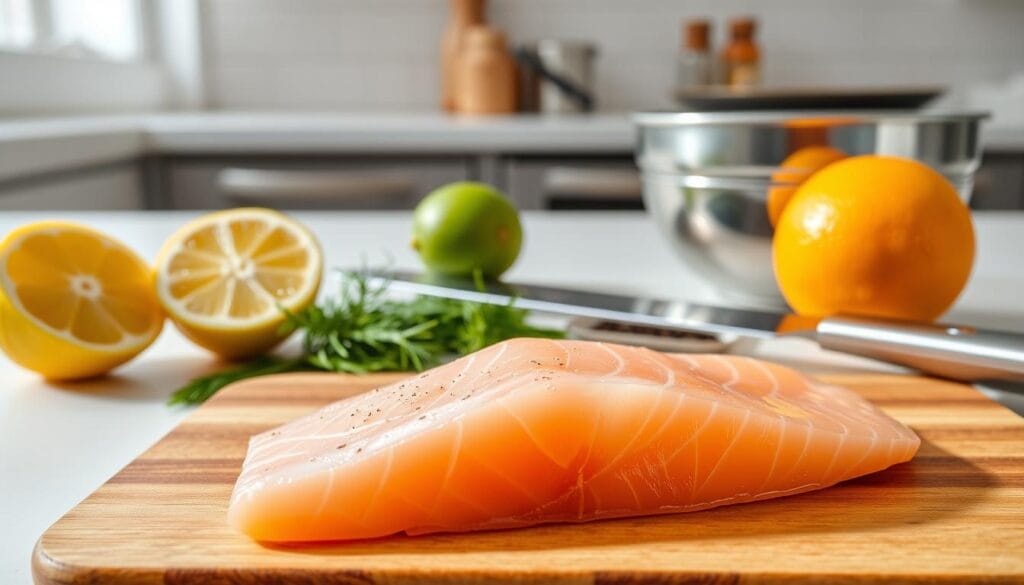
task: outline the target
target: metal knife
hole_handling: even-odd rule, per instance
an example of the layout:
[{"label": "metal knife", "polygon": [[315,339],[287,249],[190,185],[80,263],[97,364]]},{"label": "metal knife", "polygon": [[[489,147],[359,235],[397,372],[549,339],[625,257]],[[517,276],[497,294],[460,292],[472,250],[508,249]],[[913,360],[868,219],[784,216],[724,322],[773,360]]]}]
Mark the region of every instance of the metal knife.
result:
[{"label": "metal knife", "polygon": [[534,285],[488,282],[479,287],[473,280],[396,271],[370,271],[365,274],[372,284],[388,286],[390,290],[493,304],[514,303],[518,307],[539,311],[712,334],[734,334],[746,337],[765,338],[793,335],[815,340],[822,348],[874,358],[911,367],[927,373],[963,381],[1000,380],[1024,380],[1024,334],[981,329],[965,326],[903,322],[841,316],[810,318],[782,312],[721,307],[681,301],[644,298]]}]

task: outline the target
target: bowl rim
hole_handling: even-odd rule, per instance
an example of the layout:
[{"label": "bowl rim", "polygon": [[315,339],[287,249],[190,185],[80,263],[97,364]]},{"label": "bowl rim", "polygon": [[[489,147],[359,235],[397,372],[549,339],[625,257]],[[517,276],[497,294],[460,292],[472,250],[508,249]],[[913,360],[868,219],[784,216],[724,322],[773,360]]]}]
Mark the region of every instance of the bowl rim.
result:
[{"label": "bowl rim", "polygon": [[827,123],[822,125],[846,126],[887,122],[979,122],[991,118],[991,113],[983,111],[928,111],[906,110],[798,110],[792,111],[766,110],[760,111],[709,112],[641,111],[631,113],[630,118],[640,128],[682,127],[716,125],[777,125],[781,123],[817,118],[836,118],[833,125]]}]

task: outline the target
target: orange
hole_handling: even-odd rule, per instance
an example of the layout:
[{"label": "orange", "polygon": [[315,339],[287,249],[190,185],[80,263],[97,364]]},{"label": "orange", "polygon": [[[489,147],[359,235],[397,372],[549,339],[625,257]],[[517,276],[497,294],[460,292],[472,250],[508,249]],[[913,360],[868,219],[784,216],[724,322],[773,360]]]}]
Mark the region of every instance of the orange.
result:
[{"label": "orange", "polygon": [[967,282],[972,267],[975,246],[971,215],[951,183],[926,165],[907,159],[869,155],[850,158],[832,164],[814,175],[800,186],[778,220],[773,241],[773,258],[777,280],[784,297],[798,314],[817,316],[848,314],[926,321],[935,319],[951,306]]},{"label": "orange", "polygon": [[773,183],[783,183],[769,188],[767,200],[767,209],[772,226],[777,225],[783,210],[795,193],[800,184],[817,171],[836,161],[846,158],[847,154],[833,147],[819,145],[802,147],[795,151],[782,161],[780,169],[771,176]]},{"label": "orange", "polygon": [[795,118],[784,122],[784,127],[790,130],[803,130],[818,131],[825,135],[828,129],[841,126],[855,125],[862,122],[862,119],[855,116],[847,116],[836,115],[832,116],[826,116]]}]

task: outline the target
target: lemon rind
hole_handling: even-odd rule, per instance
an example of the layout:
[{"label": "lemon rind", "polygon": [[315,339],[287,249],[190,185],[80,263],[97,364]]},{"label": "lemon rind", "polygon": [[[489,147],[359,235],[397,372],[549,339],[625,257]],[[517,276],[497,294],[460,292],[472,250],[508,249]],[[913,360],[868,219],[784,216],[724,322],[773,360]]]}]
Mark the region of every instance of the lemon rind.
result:
[{"label": "lemon rind", "polygon": [[71,222],[61,222],[53,221],[26,226],[9,235],[2,244],[0,252],[0,291],[15,310],[30,322],[43,331],[63,341],[91,351],[110,353],[123,353],[149,344],[162,328],[162,317],[155,320],[149,330],[142,334],[133,334],[119,327],[124,338],[116,344],[104,344],[87,341],[73,335],[69,330],[56,329],[27,310],[16,291],[16,287],[7,272],[6,266],[11,253],[17,251],[28,237],[51,232],[55,234],[63,230],[74,230],[102,240],[104,246],[111,246],[123,251],[139,262],[140,267],[148,270],[149,266],[132,250],[125,245],[89,227]]},{"label": "lemon rind", "polygon": [[[216,212],[195,219],[178,229],[164,245],[160,252],[156,266],[156,292],[166,311],[176,320],[181,321],[192,327],[211,330],[234,331],[253,329],[284,321],[284,315],[277,309],[278,305],[288,310],[293,310],[306,304],[318,291],[322,261],[322,252],[316,239],[310,231],[293,219],[273,210],[256,208],[239,208]],[[227,222],[253,220],[266,223],[269,232],[278,227],[286,230],[295,237],[300,247],[311,252],[312,256],[308,262],[306,270],[295,270],[296,274],[303,274],[303,287],[285,299],[274,299],[266,312],[247,318],[202,315],[186,309],[169,291],[170,275],[166,272],[170,264],[167,260],[183,250],[183,243],[192,234],[211,225],[222,225]]]}]

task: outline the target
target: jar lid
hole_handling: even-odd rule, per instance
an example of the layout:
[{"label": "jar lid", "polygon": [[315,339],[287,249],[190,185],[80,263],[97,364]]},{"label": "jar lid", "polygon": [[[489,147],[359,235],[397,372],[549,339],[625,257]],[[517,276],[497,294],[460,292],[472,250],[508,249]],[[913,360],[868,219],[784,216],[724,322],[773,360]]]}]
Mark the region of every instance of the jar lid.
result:
[{"label": "jar lid", "polygon": [[684,46],[688,49],[696,51],[708,51],[710,44],[710,33],[711,25],[708,20],[701,19],[688,21],[685,26],[684,41]]},{"label": "jar lid", "polygon": [[733,38],[748,39],[754,36],[756,25],[756,20],[751,17],[744,17],[740,18],[737,18],[730,21],[730,30]]}]

